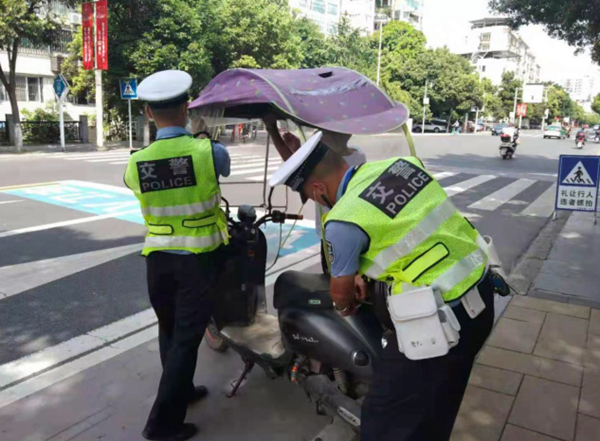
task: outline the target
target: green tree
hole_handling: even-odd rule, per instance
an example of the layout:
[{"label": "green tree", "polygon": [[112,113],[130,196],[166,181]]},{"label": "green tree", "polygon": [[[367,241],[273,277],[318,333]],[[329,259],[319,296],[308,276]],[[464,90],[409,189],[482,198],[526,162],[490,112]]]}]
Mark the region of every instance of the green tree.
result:
[{"label": "green tree", "polygon": [[[215,38],[211,39],[212,61],[214,73],[218,73],[231,67],[246,67],[286,69],[299,67],[302,61],[301,46],[301,39],[297,34],[291,31],[294,27],[294,19],[289,11],[289,7],[286,0],[223,0],[217,7],[213,22],[206,32],[215,33]],[[210,1],[213,8],[215,2]],[[199,2],[197,8],[204,2]]]},{"label": "green tree", "polygon": [[364,74],[375,79],[376,73],[377,53],[371,50],[368,39],[362,36],[360,30],[356,29],[351,26],[348,18],[344,16],[337,25],[335,33],[327,39],[327,49],[331,55],[330,62],[333,65],[347,67]]},{"label": "green tree", "polygon": [[599,94],[595,96],[592,103],[592,108],[595,113],[600,114],[600,92]]},{"label": "green tree", "polygon": [[293,23],[293,30],[298,36],[300,40],[300,50],[302,57],[300,64],[300,68],[315,68],[325,66],[331,64],[332,57],[329,49],[329,42],[321,31],[319,26],[309,19],[305,17],[297,17]]},{"label": "green tree", "polygon": [[521,91],[516,91],[517,88],[522,88],[523,83],[522,80],[517,79],[514,72],[503,72],[501,83],[498,92],[498,96],[502,104],[502,113],[499,118],[504,118],[509,117],[510,113],[514,111],[515,93],[516,92],[518,104],[520,101]]},{"label": "green tree", "polygon": [[455,119],[463,115],[474,106],[483,107],[483,89],[468,60],[452,53],[446,48],[439,48],[434,50],[425,50],[416,57],[403,59],[398,57],[389,63],[383,77],[386,83],[398,83],[399,87],[409,93],[413,100],[410,110],[413,115],[421,115],[423,110],[421,102],[424,95],[425,83],[429,82],[428,94],[430,98],[430,109],[433,115],[445,117],[449,119]]},{"label": "green tree", "polygon": [[561,0],[490,0],[489,4],[491,9],[501,14],[509,16],[512,26],[516,28],[529,24],[539,24],[544,25],[551,36],[567,41],[571,45],[577,47],[579,51],[587,47],[592,46],[592,58],[600,64],[600,10],[597,2],[586,0],[572,0],[568,2]]},{"label": "green tree", "polygon": [[[18,152],[22,149],[23,137],[19,110],[16,93],[16,67],[19,51],[23,46],[36,47],[49,46],[61,26],[59,18],[53,14],[50,0],[1,0],[0,5],[0,50],[6,51],[8,58],[8,63],[0,62],[0,81],[6,90],[10,102],[15,128],[15,146]],[[74,0],[65,0],[63,4],[70,6],[74,5]]]}]

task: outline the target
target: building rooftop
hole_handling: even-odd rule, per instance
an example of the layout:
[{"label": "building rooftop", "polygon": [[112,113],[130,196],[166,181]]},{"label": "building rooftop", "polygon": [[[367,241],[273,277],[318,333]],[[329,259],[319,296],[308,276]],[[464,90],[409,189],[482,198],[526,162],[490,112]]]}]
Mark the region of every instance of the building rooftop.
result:
[{"label": "building rooftop", "polygon": [[470,22],[472,25],[472,29],[485,27],[498,26],[508,26],[508,17],[488,17],[471,21]]}]

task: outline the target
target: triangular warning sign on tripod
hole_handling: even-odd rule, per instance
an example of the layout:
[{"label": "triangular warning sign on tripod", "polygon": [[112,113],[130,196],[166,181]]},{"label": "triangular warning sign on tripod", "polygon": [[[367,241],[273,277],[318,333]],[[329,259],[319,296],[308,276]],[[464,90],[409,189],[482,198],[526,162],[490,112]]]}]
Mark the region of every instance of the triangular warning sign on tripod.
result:
[{"label": "triangular warning sign on tripod", "polygon": [[579,185],[594,185],[595,183],[581,161],[579,161],[571,171],[565,178],[562,182],[562,184]]}]

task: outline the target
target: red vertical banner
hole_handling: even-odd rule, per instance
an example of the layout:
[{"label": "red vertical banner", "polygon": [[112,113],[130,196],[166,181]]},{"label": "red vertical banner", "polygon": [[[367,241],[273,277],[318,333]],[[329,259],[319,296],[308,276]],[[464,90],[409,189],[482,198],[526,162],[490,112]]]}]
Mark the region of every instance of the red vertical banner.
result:
[{"label": "red vertical banner", "polygon": [[82,27],[83,49],[83,68],[86,70],[94,70],[94,47],[93,24],[93,17],[94,15],[92,3],[82,3]]},{"label": "red vertical banner", "polygon": [[95,3],[96,5],[96,50],[97,64],[96,68],[102,70],[108,70],[108,13],[107,0],[100,0]]}]

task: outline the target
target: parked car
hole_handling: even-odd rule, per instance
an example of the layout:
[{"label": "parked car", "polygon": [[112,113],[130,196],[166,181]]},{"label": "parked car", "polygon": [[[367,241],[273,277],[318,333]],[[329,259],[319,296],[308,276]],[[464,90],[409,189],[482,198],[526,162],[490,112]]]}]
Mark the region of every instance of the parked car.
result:
[{"label": "parked car", "polygon": [[563,126],[557,125],[549,125],[545,130],[543,134],[544,139],[545,138],[552,138],[565,139],[567,135],[567,132]]},{"label": "parked car", "polygon": [[491,132],[492,136],[499,136],[502,132],[503,129],[509,126],[509,124],[507,123],[498,123],[493,126]]},{"label": "parked car", "polygon": [[[431,132],[435,133],[446,132],[447,128],[447,121],[439,119],[431,119],[425,121],[425,127],[424,125],[425,132]],[[417,133],[421,133],[423,125],[422,126],[422,121],[417,123],[413,127],[413,132]]]},{"label": "parked car", "polygon": [[531,130],[540,130],[541,128],[541,124],[539,123],[535,123],[531,122],[529,126]]}]

